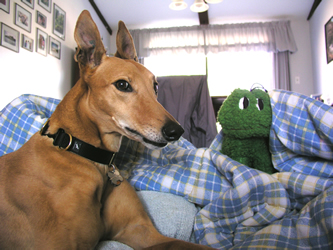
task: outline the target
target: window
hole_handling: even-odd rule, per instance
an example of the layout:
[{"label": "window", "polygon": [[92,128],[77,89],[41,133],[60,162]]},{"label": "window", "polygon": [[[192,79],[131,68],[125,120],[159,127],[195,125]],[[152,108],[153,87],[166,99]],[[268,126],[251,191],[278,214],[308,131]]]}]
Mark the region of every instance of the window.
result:
[{"label": "window", "polygon": [[206,60],[204,55],[183,55],[181,56],[153,56],[144,58],[144,64],[151,72],[157,76],[165,76],[188,75],[206,75]]},{"label": "window", "polygon": [[144,59],[144,63],[147,68],[157,76],[186,75],[206,75],[207,71],[208,81],[208,85],[211,96],[228,96],[235,88],[250,89],[254,83],[260,83],[265,89],[270,90],[274,88],[273,61],[273,54],[268,52],[258,51],[247,51],[245,52],[223,52],[216,54],[209,54],[207,57],[203,55],[191,55],[169,56],[152,56]]},{"label": "window", "polygon": [[252,52],[249,51],[245,52],[224,52],[217,54],[208,55],[207,59],[208,83],[211,96],[227,96],[236,88],[246,89],[250,90],[251,86],[255,83],[259,83],[267,90],[274,89],[273,55],[273,53],[260,51]]}]

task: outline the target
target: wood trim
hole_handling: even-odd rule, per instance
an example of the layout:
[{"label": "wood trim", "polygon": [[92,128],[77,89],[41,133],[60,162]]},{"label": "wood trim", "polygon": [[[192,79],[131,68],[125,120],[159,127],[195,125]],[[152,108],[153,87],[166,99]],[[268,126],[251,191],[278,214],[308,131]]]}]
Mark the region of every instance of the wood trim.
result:
[{"label": "wood trim", "polygon": [[112,35],[112,30],[108,24],[107,23],[105,19],[98,8],[94,1],[95,0],[89,0],[90,3],[96,12],[98,16],[104,25],[110,35]]},{"label": "wood trim", "polygon": [[314,2],[311,9],[309,14],[307,18],[308,22],[310,20],[317,7],[318,7],[322,0],[314,0]]},{"label": "wood trim", "polygon": [[207,11],[199,13],[198,12],[199,20],[200,25],[207,25],[209,24],[208,11],[207,9]]}]

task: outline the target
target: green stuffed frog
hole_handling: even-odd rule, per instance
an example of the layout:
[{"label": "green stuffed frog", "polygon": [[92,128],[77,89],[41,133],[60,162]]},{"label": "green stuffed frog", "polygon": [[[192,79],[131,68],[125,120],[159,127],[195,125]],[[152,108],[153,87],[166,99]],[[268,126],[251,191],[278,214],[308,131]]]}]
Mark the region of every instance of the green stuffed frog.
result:
[{"label": "green stuffed frog", "polygon": [[272,119],[272,110],[270,104],[270,98],[266,91],[256,88],[255,88],[250,91],[239,89],[234,90],[223,103],[218,113],[217,121],[222,125],[223,139],[221,153],[226,155],[235,160],[243,164],[270,174],[275,173],[271,158],[271,154],[269,150],[269,136]]}]

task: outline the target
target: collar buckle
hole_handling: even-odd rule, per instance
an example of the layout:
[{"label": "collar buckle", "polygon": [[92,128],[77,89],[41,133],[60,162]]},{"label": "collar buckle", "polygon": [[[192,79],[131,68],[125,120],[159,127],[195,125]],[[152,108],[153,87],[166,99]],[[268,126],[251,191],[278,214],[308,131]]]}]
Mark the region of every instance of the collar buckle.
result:
[{"label": "collar buckle", "polygon": [[72,144],[73,139],[71,134],[67,133],[62,129],[60,128],[54,136],[53,146],[57,146],[62,150],[68,150]]}]

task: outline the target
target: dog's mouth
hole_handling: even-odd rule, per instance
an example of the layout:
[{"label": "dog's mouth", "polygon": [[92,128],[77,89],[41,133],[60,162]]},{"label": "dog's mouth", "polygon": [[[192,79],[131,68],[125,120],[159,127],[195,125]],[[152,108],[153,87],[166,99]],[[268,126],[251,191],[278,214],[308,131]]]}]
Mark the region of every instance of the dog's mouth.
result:
[{"label": "dog's mouth", "polygon": [[143,142],[143,143],[148,144],[154,147],[161,148],[166,146],[167,144],[167,142],[158,142],[150,140],[145,137],[137,131],[132,129],[128,127],[125,127],[126,130],[132,134],[134,134],[136,136],[141,138]]}]

